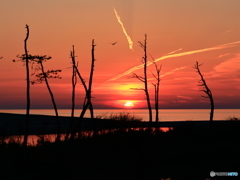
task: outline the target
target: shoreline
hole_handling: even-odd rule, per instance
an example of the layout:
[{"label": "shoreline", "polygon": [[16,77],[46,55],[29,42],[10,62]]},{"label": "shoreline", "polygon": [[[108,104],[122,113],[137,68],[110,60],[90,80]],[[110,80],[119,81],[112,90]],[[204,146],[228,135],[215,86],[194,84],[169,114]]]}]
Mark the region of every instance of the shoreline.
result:
[{"label": "shoreline", "polygon": [[[149,126],[149,122],[141,121],[142,122],[126,121],[121,121],[105,119],[99,119],[83,118],[82,125],[82,130],[90,131],[93,130],[99,130],[110,129],[123,128],[138,127],[143,128]],[[25,129],[25,116],[27,116],[23,114],[7,113],[0,113],[0,133],[8,135],[24,135]],[[52,134],[56,134],[57,130],[56,116],[44,115],[36,115],[30,114],[30,122],[29,135],[37,135]],[[187,123],[193,126],[203,126],[205,127],[210,125],[210,121],[203,120],[201,121],[192,121],[187,120],[183,121],[159,121],[158,127],[173,127],[182,126]],[[69,125],[70,127],[71,117],[59,116],[60,128],[60,133],[63,134],[67,132]],[[213,123],[216,124],[222,124],[229,121],[225,120],[214,120]],[[77,121],[79,117],[74,117],[74,120]],[[153,121],[153,127],[157,124]]]}]

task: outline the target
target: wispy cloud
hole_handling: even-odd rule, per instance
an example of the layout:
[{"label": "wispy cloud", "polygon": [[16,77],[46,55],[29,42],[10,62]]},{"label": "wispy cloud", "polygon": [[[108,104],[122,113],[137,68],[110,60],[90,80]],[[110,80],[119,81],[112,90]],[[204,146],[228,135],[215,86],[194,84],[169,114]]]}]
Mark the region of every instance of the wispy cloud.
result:
[{"label": "wispy cloud", "polygon": [[228,30],[223,33],[228,33],[234,31],[234,29],[230,29],[232,30]]},{"label": "wispy cloud", "polygon": [[[240,44],[240,41],[236,41],[236,42],[229,43],[216,46],[208,48],[206,48],[198,50],[191,51],[179,53],[175,54],[167,55],[161,57],[157,59],[155,59],[155,62],[163,60],[170,58],[180,57],[183,56],[190,55],[198,53],[206,52],[216,50],[224,49],[236,46],[239,44]],[[137,66],[136,66],[116,76],[108,80],[109,81],[113,81],[118,79],[122,77],[131,73],[136,70],[141,69],[144,67],[144,64],[142,64]],[[148,66],[154,63],[153,62],[149,62],[151,61],[147,62],[147,66]]]},{"label": "wispy cloud", "polygon": [[[234,56],[228,59],[213,67],[213,70],[207,73],[206,76],[206,77],[211,78],[219,78],[219,79],[219,81],[228,83],[229,84],[230,82],[233,83],[233,81],[239,81],[240,73],[239,66],[240,68],[240,54],[235,54]],[[222,77],[220,78],[218,77]]]},{"label": "wispy cloud", "polygon": [[232,53],[227,53],[225,54],[221,55],[217,58],[221,58],[229,55]]},{"label": "wispy cloud", "polygon": [[175,77],[177,78],[173,78],[173,80],[191,80],[196,78],[193,77]]},{"label": "wispy cloud", "polygon": [[185,96],[177,96],[177,97],[185,99],[192,100],[193,98]]},{"label": "wispy cloud", "polygon": [[217,65],[213,68],[215,73],[217,72],[220,73],[234,73],[239,70],[240,64],[240,54],[236,54],[238,55],[234,55],[236,56],[232,58]]}]

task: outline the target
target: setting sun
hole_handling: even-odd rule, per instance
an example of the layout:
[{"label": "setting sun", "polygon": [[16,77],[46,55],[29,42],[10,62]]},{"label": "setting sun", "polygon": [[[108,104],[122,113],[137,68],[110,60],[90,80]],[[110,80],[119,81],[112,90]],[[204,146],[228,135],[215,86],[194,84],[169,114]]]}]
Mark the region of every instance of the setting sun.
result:
[{"label": "setting sun", "polygon": [[133,107],[135,105],[131,102],[129,101],[125,103],[124,106],[127,107]]}]

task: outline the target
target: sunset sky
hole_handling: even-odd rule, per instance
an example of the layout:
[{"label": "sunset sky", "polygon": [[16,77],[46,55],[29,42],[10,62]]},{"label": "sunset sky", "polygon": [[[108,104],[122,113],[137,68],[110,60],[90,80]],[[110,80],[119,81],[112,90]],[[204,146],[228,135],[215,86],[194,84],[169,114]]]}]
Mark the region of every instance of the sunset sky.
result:
[{"label": "sunset sky", "polygon": [[[1,24],[0,35],[0,61],[0,109],[26,108],[26,76],[24,63],[18,62],[12,63],[13,58],[17,60],[16,55],[24,53],[24,41],[26,33],[25,25],[29,24],[30,32],[28,44],[29,53],[33,55],[49,55],[53,58],[44,64],[46,70],[61,69],[61,79],[49,80],[50,85],[54,94],[58,108],[71,108],[71,68],[70,49],[75,45],[76,60],[79,64],[79,69],[84,78],[88,82],[91,58],[91,41],[95,38],[96,46],[95,56],[96,58],[93,85],[93,108],[124,108],[124,104],[129,101],[133,103],[135,108],[146,108],[145,93],[140,90],[133,90],[129,88],[142,88],[143,84],[136,79],[130,78],[133,72],[142,75],[143,70],[140,66],[143,53],[138,41],[144,41],[144,34],[148,35],[147,46],[149,61],[151,61],[151,56],[156,60],[158,65],[162,65],[159,108],[210,108],[209,100],[201,97],[205,93],[198,91],[202,88],[198,86],[199,76],[193,68],[196,61],[203,63],[201,69],[207,83],[212,91],[216,108],[240,108],[240,0],[234,0],[112,0],[5,0],[0,2],[0,20]],[[46,87],[43,83],[31,85],[31,108],[52,108],[52,104]],[[83,104],[84,92],[80,81],[78,81],[76,100],[78,109]],[[148,65],[149,88],[153,104],[154,91],[151,82],[155,82],[152,75],[155,71],[153,65]]]}]

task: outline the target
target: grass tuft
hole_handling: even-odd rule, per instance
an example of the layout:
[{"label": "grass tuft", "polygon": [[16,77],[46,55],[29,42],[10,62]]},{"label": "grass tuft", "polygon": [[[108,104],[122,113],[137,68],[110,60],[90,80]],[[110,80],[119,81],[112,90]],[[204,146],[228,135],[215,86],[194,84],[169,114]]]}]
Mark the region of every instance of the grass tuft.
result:
[{"label": "grass tuft", "polygon": [[232,121],[240,121],[240,117],[232,116],[229,117],[225,120]]},{"label": "grass tuft", "polygon": [[134,115],[134,114],[129,112],[123,111],[124,112],[117,113],[113,114],[115,113],[111,113],[108,117],[107,113],[100,115],[96,116],[96,119],[108,119],[122,121],[138,121],[138,122],[142,121],[142,118]]}]

